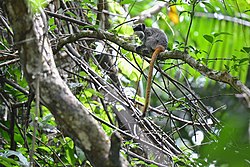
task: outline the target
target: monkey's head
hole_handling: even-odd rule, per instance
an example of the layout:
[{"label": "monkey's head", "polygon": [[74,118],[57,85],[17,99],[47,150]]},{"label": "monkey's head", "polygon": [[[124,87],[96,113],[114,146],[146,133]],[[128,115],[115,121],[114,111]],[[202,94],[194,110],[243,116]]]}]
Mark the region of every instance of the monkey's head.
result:
[{"label": "monkey's head", "polygon": [[145,33],[144,33],[146,28],[145,24],[138,24],[134,26],[133,27],[134,33],[138,36],[141,41],[144,41],[145,37]]}]

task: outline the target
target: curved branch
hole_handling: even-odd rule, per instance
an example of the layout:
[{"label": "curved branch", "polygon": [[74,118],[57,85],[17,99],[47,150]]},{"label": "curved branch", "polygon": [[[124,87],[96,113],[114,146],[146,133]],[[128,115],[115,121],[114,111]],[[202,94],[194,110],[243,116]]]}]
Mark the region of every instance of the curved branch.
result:
[{"label": "curved branch", "polygon": [[193,57],[188,54],[178,51],[172,51],[162,54],[161,59],[162,60],[168,59],[170,58],[174,59],[178,59],[182,60],[195,69],[201,74],[213,80],[221,82],[228,84],[234,88],[234,89],[240,93],[246,94],[249,100],[250,96],[250,89],[245,85],[238,79],[227,72],[216,71],[209,68],[193,58]]}]

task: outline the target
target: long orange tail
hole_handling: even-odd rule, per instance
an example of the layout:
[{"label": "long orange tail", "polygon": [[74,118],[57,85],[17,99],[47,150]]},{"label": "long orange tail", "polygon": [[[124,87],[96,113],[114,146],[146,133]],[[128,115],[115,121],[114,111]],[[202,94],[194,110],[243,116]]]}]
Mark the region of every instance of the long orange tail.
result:
[{"label": "long orange tail", "polygon": [[165,49],[162,45],[158,45],[152,55],[150,63],[148,77],[147,82],[146,93],[145,98],[145,102],[144,107],[142,111],[143,112],[143,116],[145,116],[149,105],[150,104],[151,90],[152,82],[152,78],[154,66],[155,60],[156,62],[157,57],[160,53],[165,51]]}]

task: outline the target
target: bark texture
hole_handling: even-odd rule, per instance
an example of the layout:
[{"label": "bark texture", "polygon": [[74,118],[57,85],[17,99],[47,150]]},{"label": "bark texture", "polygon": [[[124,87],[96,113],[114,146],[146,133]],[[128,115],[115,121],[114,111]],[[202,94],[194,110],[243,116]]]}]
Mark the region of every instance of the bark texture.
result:
[{"label": "bark texture", "polygon": [[74,139],[84,151],[92,165],[98,167],[127,166],[127,161],[120,157],[115,160],[109,158],[110,146],[110,141],[96,120],[92,117],[88,111],[75,97],[59,75],[54,62],[52,50],[46,35],[46,27],[42,15],[38,14],[34,17],[28,4],[27,0],[5,0],[4,3],[5,8],[14,33],[15,44],[19,51],[21,64],[22,64],[25,76],[31,88],[35,90],[35,81],[39,76],[40,84],[40,95],[43,103],[52,113],[56,119],[60,127],[66,135],[68,135]]}]

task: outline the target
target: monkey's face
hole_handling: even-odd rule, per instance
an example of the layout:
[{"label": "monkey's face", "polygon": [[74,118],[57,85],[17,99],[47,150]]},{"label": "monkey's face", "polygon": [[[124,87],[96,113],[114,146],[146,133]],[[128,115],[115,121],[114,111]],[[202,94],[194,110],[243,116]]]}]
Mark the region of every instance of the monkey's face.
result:
[{"label": "monkey's face", "polygon": [[138,36],[141,41],[144,41],[145,37],[145,36],[144,32],[140,31],[135,31],[134,33]]}]

